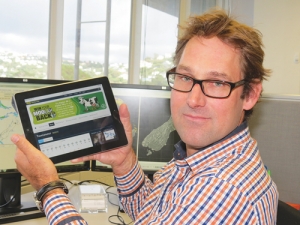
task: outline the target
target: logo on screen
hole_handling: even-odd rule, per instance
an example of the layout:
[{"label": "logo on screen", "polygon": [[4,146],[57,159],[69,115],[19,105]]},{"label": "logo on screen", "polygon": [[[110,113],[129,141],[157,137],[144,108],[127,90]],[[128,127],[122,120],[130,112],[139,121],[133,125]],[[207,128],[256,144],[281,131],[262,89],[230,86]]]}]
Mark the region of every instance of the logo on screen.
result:
[{"label": "logo on screen", "polygon": [[56,114],[51,107],[48,106],[50,105],[45,105],[43,106],[34,108],[34,111],[32,113],[33,115],[36,119],[38,121],[44,120],[50,118],[55,118],[56,116]]}]

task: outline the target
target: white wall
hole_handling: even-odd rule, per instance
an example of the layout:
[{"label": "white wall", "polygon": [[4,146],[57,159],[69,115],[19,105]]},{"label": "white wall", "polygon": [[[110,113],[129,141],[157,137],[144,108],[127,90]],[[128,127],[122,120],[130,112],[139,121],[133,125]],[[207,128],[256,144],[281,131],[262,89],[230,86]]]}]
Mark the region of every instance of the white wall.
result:
[{"label": "white wall", "polygon": [[263,35],[263,40],[265,47],[265,67],[274,70],[271,76],[263,85],[265,93],[288,94],[293,94],[300,95],[300,63],[295,64],[294,59],[296,54],[300,54],[300,0],[255,0],[254,9],[254,19],[253,26],[261,31]]}]

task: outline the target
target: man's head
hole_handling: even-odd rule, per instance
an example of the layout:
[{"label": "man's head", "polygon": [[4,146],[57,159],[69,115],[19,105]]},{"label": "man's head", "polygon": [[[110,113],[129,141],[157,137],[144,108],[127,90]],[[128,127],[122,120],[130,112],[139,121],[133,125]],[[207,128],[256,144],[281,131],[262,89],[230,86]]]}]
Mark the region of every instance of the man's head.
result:
[{"label": "man's head", "polygon": [[[195,36],[206,38],[217,37],[222,41],[240,51],[241,55],[241,66],[244,80],[246,81],[244,86],[242,98],[248,96],[251,90],[251,83],[260,82],[268,77],[271,71],[263,67],[264,52],[262,48],[263,46],[261,38],[261,33],[257,30],[246,25],[240,23],[231,18],[224,11],[217,10],[198,16],[190,17],[185,27],[181,27],[183,31],[183,35],[179,37],[174,58],[175,65],[177,66],[181,57],[183,51],[188,41]],[[248,118],[252,113],[252,109],[245,111],[245,118]]]},{"label": "man's head", "polygon": [[[182,83],[193,82],[192,79],[197,80],[209,80],[209,82],[202,83],[202,89],[198,82],[194,85],[190,92],[183,92],[172,90],[171,99],[171,109],[173,121],[177,131],[184,142],[185,142],[190,153],[221,139],[227,135],[245,119],[245,112],[250,112],[256,103],[260,95],[262,88],[261,82],[268,73],[262,66],[263,56],[263,52],[261,48],[261,41],[259,33],[249,27],[242,25],[227,17],[226,13],[220,12],[214,12],[214,13],[192,18],[183,36],[179,41],[177,48],[175,59],[176,70],[172,72],[180,74],[173,76],[175,85],[181,85]],[[242,84],[231,89],[228,97],[222,98],[215,98],[207,95],[217,95],[214,97],[221,97],[219,92],[210,91],[225,85],[221,82]],[[182,86],[175,86],[182,90]],[[212,80],[218,82],[210,82]]]}]

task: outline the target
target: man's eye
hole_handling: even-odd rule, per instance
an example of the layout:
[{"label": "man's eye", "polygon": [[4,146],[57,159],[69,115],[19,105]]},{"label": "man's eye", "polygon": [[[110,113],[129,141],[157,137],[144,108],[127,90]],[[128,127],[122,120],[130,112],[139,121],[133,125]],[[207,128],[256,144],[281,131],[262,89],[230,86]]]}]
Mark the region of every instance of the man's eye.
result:
[{"label": "man's eye", "polygon": [[189,77],[188,76],[178,75],[180,80],[186,82],[192,81],[193,80]]},{"label": "man's eye", "polygon": [[216,87],[224,87],[226,84],[224,82],[220,81],[213,81],[212,84]]}]

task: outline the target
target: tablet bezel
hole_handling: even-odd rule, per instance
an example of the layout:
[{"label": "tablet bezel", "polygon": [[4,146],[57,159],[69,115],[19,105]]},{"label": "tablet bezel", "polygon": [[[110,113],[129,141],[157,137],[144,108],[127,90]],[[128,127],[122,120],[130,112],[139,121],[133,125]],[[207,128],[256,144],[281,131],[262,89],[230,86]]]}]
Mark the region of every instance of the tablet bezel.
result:
[{"label": "tablet bezel", "polygon": [[69,82],[47,87],[44,87],[28,91],[17,93],[15,94],[14,99],[20,118],[23,128],[25,136],[30,143],[38,149],[39,149],[37,141],[31,124],[29,115],[27,109],[25,100],[30,98],[42,96],[76,89],[81,88],[92,86],[98,84],[102,84],[103,89],[115,128],[116,134],[117,132],[118,140],[113,141],[98,145],[94,145],[91,147],[80,150],[73,152],[52,157],[49,157],[53,163],[58,163],[81,157],[93,154],[110,150],[124,146],[128,144],[124,128],[120,120],[118,108],[109,81],[107,77],[98,77],[84,80],[74,81]]}]

